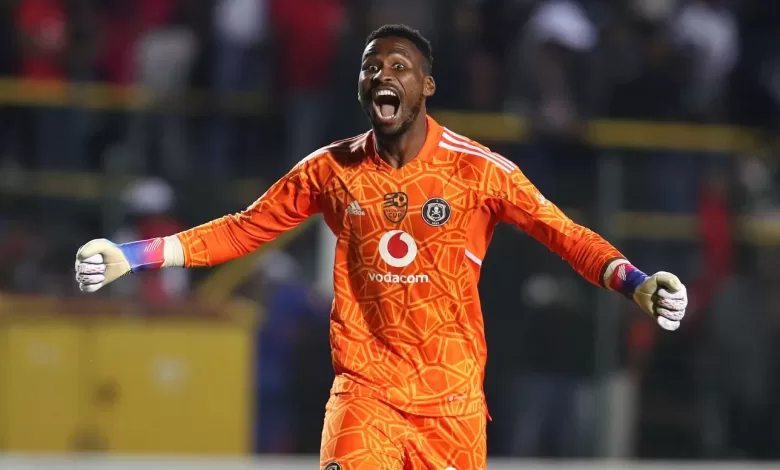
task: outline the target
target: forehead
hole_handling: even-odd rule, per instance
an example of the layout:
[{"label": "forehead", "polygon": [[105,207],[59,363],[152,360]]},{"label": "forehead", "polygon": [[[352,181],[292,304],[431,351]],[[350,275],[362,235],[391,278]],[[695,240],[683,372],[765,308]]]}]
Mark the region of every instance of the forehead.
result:
[{"label": "forehead", "polygon": [[363,59],[376,56],[387,56],[393,54],[399,54],[405,56],[411,60],[418,61],[423,60],[422,54],[416,46],[408,39],[397,37],[388,37],[372,40],[366,47],[363,54]]}]

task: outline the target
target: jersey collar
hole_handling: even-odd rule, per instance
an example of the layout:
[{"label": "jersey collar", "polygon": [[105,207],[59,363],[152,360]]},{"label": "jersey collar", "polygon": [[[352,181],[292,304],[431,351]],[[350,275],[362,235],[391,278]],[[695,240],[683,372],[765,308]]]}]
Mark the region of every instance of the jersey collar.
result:
[{"label": "jersey collar", "polygon": [[[408,164],[417,161],[430,162],[434,157],[437,149],[441,140],[443,129],[430,115],[426,115],[427,131],[426,139],[420,151]],[[374,140],[374,131],[372,130],[368,133],[368,137],[365,142],[365,150],[371,159],[389,166],[376,151]]]}]

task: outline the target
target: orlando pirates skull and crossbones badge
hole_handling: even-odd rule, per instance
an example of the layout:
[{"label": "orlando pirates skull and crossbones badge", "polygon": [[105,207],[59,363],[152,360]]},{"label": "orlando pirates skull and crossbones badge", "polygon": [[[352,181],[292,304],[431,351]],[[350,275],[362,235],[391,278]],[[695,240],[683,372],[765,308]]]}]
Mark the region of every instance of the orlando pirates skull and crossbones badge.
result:
[{"label": "orlando pirates skull and crossbones badge", "polygon": [[441,198],[429,198],[422,207],[422,219],[429,225],[436,227],[444,225],[450,218],[451,214],[451,208],[448,202]]}]

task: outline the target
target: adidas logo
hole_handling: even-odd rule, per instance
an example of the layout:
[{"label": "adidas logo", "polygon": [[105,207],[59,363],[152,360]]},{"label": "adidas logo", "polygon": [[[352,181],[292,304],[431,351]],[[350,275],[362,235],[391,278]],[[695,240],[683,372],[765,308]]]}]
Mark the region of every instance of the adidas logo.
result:
[{"label": "adidas logo", "polygon": [[366,213],[361,207],[358,202],[359,201],[354,201],[347,207],[346,212],[347,214],[352,215],[362,216],[366,215]]}]

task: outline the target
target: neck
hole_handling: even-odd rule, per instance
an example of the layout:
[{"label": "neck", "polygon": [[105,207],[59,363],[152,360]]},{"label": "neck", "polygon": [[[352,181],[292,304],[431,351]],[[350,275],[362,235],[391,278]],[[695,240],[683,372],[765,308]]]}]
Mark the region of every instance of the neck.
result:
[{"label": "neck", "polygon": [[397,169],[408,163],[416,157],[424,145],[427,137],[427,122],[425,110],[421,110],[416,120],[412,123],[411,127],[399,135],[387,137],[375,132],[375,138],[376,150],[380,157],[393,167]]}]

